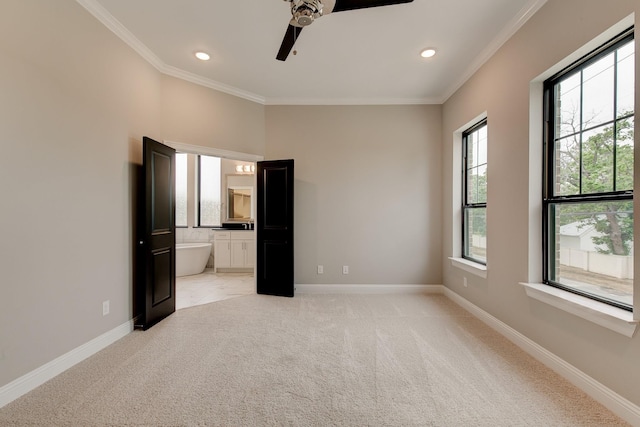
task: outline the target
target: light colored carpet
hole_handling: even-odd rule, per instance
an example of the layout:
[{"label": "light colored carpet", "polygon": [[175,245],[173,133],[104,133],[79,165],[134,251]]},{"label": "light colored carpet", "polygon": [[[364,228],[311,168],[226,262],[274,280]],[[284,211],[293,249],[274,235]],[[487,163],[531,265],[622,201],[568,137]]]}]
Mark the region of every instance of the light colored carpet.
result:
[{"label": "light colored carpet", "polygon": [[589,397],[538,362],[442,295],[300,295],[292,299],[251,295],[181,310],[146,332],[137,331],[0,410],[0,425],[5,426],[338,426],[614,426],[627,425]]}]

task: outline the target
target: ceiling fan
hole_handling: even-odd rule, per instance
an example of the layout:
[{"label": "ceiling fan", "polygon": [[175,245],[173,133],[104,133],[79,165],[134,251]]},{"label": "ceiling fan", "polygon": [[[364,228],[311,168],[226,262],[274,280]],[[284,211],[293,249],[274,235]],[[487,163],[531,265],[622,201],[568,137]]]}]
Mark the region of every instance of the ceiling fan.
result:
[{"label": "ceiling fan", "polygon": [[291,8],[292,18],[289,24],[280,48],[276,58],[281,61],[285,61],[299,36],[303,28],[313,23],[318,17],[331,13],[358,9],[385,6],[412,2],[414,0],[283,0],[291,3]]}]

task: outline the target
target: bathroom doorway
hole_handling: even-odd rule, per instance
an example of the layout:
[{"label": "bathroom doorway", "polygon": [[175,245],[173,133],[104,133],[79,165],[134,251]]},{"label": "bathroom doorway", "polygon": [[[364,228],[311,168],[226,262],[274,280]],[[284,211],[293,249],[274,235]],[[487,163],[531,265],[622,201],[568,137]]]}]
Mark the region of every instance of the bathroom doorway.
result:
[{"label": "bathroom doorway", "polygon": [[[176,277],[176,310],[227,299],[256,293],[255,270],[255,243],[255,233],[253,225],[255,215],[241,211],[242,215],[229,215],[229,194],[234,195],[234,200],[240,198],[228,189],[236,190],[239,184],[248,196],[243,193],[242,205],[251,206],[252,211],[254,202],[250,196],[255,194],[255,162],[262,160],[262,156],[252,155],[174,142],[165,141],[166,144],[183,154],[184,170],[182,177],[182,184],[176,181],[176,243],[211,243],[211,254],[203,271],[199,268],[192,274]],[[218,240],[224,237],[225,232],[233,235],[246,234],[241,241],[231,241],[229,246],[230,253],[224,254]],[[237,266],[238,251],[243,250],[246,264]],[[230,233],[225,227],[231,227],[234,231]],[[235,226],[246,226],[239,229],[235,231]],[[220,252],[216,258],[216,245]],[[231,263],[224,266],[224,259]]]}]

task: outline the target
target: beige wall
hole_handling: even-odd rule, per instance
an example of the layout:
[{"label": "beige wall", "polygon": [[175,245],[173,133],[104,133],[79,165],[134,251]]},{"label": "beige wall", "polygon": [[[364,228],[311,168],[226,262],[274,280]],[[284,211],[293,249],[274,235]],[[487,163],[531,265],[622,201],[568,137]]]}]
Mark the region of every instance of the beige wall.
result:
[{"label": "beige wall", "polygon": [[[267,159],[295,159],[295,283],[307,284],[441,284],[441,224],[440,106],[269,106],[266,113],[267,131]],[[350,265],[350,275],[342,275],[342,265]],[[324,265],[324,274],[317,275],[317,264]]]},{"label": "beige wall", "polygon": [[[160,74],[73,1],[4,0],[0,17],[0,172],[1,216],[0,387],[132,319],[132,254],[136,167],[141,161],[141,136],[277,158],[296,159],[296,283],[415,284],[443,283],[451,289],[640,406],[640,337],[629,339],[527,298],[518,282],[534,278],[538,270],[531,267],[537,247],[531,241],[529,195],[530,176],[539,176],[529,152],[529,82],[633,11],[640,16],[637,0],[551,0],[443,106],[414,106],[266,107]],[[453,254],[454,221],[453,194],[460,191],[452,164],[459,161],[452,144],[454,131],[486,111],[489,121],[489,269],[487,281],[468,274],[469,288],[462,287],[462,272],[452,267],[446,257]],[[111,300],[111,315],[102,317],[102,300]],[[325,265],[325,275],[316,275],[317,263]],[[343,277],[340,266],[349,265],[352,273]]]},{"label": "beige wall", "polygon": [[[539,220],[529,221],[540,212],[540,139],[536,135],[540,122],[536,120],[530,124],[530,82],[633,12],[640,18],[640,3],[632,0],[551,0],[519,31],[453,96],[443,105],[443,272],[445,285],[491,314],[635,403],[640,405],[640,363],[640,336],[630,339],[528,298],[519,282],[540,279]],[[488,172],[488,278],[482,279],[453,267],[446,257],[456,255],[453,244],[459,225],[454,194],[459,192],[459,176],[453,165],[460,161],[454,142],[454,132],[485,111],[489,125]],[[468,289],[463,286],[463,275],[469,279]],[[530,132],[534,136],[532,149],[530,155]],[[537,106],[532,113],[540,115]]]},{"label": "beige wall", "polygon": [[[3,197],[0,231],[0,270],[2,274],[2,296],[0,300],[0,386],[129,320],[132,312],[131,285],[131,211],[133,163],[139,161],[142,133],[159,138],[159,110],[160,77],[149,65],[73,2],[28,1],[4,1],[0,18],[0,103],[0,193]],[[101,309],[103,300],[111,300],[111,314],[103,318]]]},{"label": "beige wall", "polygon": [[[0,210],[0,284],[0,387],[130,320],[133,313],[132,254],[136,175],[141,161],[141,136],[262,155],[264,151],[264,107],[205,88],[163,76],[74,1],[26,0],[3,0],[0,16],[0,192],[4,198]],[[102,317],[102,302],[109,299],[111,314]]]},{"label": "beige wall", "polygon": [[265,117],[264,106],[172,77],[162,75],[162,105],[163,139],[170,141],[215,148],[250,154],[264,155],[265,145]]}]

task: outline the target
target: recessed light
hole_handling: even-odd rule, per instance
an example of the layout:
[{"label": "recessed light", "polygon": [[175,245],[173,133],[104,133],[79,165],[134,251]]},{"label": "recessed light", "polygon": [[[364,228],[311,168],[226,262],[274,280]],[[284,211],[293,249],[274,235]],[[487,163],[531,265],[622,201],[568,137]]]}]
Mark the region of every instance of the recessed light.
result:
[{"label": "recessed light", "polygon": [[423,50],[422,50],[420,54],[422,58],[428,58],[432,57],[436,54],[436,50],[432,48],[428,48]]},{"label": "recessed light", "polygon": [[207,61],[210,60],[210,55],[205,52],[196,52],[195,54],[196,58],[197,58],[203,61]]}]

